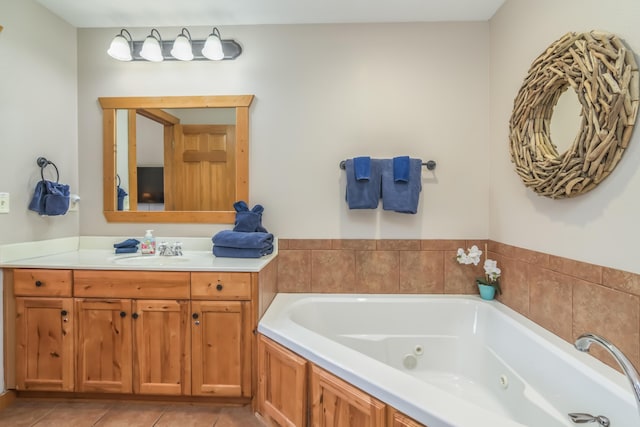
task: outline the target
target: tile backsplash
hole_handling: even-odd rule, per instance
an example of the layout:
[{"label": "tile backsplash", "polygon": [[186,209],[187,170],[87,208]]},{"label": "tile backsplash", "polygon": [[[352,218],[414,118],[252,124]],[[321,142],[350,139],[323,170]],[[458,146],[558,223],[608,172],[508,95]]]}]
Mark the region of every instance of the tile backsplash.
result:
[{"label": "tile backsplash", "polygon": [[[458,247],[467,248],[475,244],[483,250],[487,249],[489,257],[497,260],[502,272],[501,284],[503,292],[497,299],[501,302],[567,341],[572,342],[582,333],[591,332],[604,336],[622,350],[636,366],[640,366],[640,275],[586,263],[491,241],[478,240],[357,240],[323,239],[280,239],[277,269],[277,291],[283,292],[354,293],[453,294],[478,294],[474,278],[483,275],[482,265],[460,265],[455,258]],[[617,362],[603,350],[592,346],[591,353],[618,370]]]}]

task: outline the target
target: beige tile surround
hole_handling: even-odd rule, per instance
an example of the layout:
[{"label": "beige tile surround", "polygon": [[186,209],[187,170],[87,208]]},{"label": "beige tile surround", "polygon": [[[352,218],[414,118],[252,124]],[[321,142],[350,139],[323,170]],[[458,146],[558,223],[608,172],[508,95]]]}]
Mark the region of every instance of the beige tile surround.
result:
[{"label": "beige tile surround", "polygon": [[[461,265],[454,259],[458,247],[466,248],[474,244],[488,249],[489,257],[496,260],[503,273],[501,281],[503,292],[498,298],[501,302],[567,341],[572,342],[583,332],[592,332],[604,336],[621,349],[636,366],[640,366],[640,275],[516,247],[492,241],[444,240],[350,240],[328,239],[280,239],[277,269],[277,291],[282,292],[448,294],[477,294],[474,278],[483,274],[482,266]],[[611,366],[618,368],[617,363],[605,352],[593,347],[592,353]]]}]

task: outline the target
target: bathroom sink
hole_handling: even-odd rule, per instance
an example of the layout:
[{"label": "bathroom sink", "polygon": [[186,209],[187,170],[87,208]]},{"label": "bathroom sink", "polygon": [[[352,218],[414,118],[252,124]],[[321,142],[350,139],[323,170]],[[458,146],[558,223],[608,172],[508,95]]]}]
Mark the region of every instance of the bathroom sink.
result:
[{"label": "bathroom sink", "polygon": [[174,265],[184,263],[191,259],[187,256],[165,256],[143,255],[134,255],[128,256],[116,257],[112,259],[113,263],[122,265],[155,266],[159,266]]}]

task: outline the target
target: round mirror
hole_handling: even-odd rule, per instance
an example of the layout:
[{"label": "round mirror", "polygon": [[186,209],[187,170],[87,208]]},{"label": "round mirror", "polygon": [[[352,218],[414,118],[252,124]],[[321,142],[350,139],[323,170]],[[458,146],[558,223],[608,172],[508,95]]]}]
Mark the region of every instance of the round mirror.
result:
[{"label": "round mirror", "polygon": [[[525,185],[540,195],[552,198],[562,198],[573,197],[591,190],[610,174],[619,161],[630,140],[638,109],[639,81],[638,70],[632,51],[625,47],[621,40],[612,34],[592,31],[588,33],[568,33],[548,47],[533,63],[514,101],[514,107],[510,122],[510,153],[517,172]],[[577,133],[573,136],[561,136],[553,137],[559,146],[552,142],[551,133],[552,119],[559,110],[558,103],[565,92],[575,92],[581,114]],[[561,119],[562,125],[571,127],[572,119]]]},{"label": "round mirror", "polygon": [[576,135],[578,135],[581,127],[582,118],[581,114],[582,108],[578,100],[576,93],[572,88],[567,88],[560,96],[553,110],[550,125],[550,138],[558,153],[562,153],[568,150],[574,142]]}]

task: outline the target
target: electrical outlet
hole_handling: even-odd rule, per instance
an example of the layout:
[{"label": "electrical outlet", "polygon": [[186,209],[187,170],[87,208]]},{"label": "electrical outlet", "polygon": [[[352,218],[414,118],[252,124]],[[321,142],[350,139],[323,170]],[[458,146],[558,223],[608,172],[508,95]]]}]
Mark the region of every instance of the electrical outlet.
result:
[{"label": "electrical outlet", "polygon": [[0,195],[0,213],[9,213],[10,211],[10,194],[6,192],[1,192]]}]

